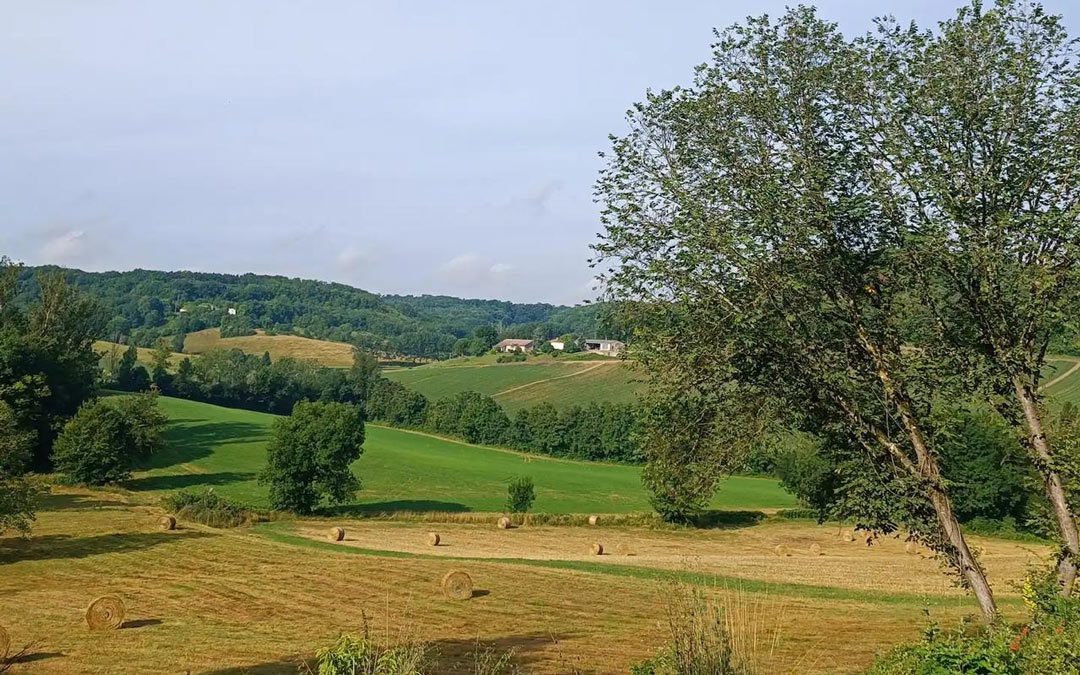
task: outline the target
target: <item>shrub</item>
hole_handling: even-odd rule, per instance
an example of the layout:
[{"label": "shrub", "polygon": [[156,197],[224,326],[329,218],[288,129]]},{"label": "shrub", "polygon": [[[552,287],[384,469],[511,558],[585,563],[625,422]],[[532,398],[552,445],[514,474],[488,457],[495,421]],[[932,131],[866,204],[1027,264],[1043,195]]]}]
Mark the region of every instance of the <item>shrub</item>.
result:
[{"label": "shrub", "polygon": [[259,479],[270,485],[270,498],[273,508],[310,514],[324,499],[338,504],[351,499],[360,486],[360,481],[351,471],[350,464],[361,456],[364,439],[363,415],[358,407],[342,403],[300,402],[294,407],[292,415],[275,420],[273,436],[267,450],[267,465]]},{"label": "shrub", "polygon": [[535,492],[534,483],[531,477],[525,476],[520,476],[511,480],[508,486],[508,493],[506,507],[509,512],[514,513],[527,513],[535,500]]},{"label": "shrub", "polygon": [[1029,573],[1023,593],[1025,603],[1031,611],[1031,618],[1025,625],[1011,626],[999,623],[989,627],[974,627],[965,623],[952,630],[945,630],[932,623],[924,632],[923,639],[918,643],[900,646],[878,660],[869,672],[877,675],[912,674],[926,675],[955,672],[1018,675],[1024,673],[1075,673],[1080,662],[1080,598],[1066,598],[1060,595],[1056,580],[1056,570]]},{"label": "shrub", "polygon": [[68,481],[75,484],[98,485],[115,482],[129,478],[132,468],[161,446],[161,433],[168,419],[157,406],[156,396],[150,394],[99,400],[83,405],[72,420],[65,425],[54,446],[54,459],[58,470],[66,475]]},{"label": "shrub", "polygon": [[670,642],[654,658],[632,665],[631,675],[745,675],[752,671],[747,659],[738,653],[729,622],[726,618],[722,607],[708,598],[698,589],[677,589],[668,595],[667,611]]},{"label": "shrub", "polygon": [[365,628],[365,635],[359,638],[343,634],[331,648],[321,650],[317,653],[318,675],[421,675],[428,662],[426,644],[416,642],[390,647],[380,647],[370,639]]},{"label": "shrub", "polygon": [[254,520],[254,514],[236,502],[217,494],[211,488],[201,492],[178,492],[163,498],[163,504],[178,517],[218,528],[235,527]]}]

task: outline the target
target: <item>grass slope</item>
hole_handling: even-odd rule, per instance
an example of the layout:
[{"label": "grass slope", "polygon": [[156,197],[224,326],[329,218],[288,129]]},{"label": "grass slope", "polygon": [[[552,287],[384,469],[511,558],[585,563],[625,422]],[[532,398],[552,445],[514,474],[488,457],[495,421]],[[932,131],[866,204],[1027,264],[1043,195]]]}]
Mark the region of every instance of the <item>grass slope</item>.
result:
[{"label": "grass slope", "polygon": [[239,349],[249,354],[261,355],[268,351],[273,360],[289,357],[317,362],[322,365],[333,367],[349,367],[352,363],[352,346],[348,344],[314,339],[292,335],[268,335],[261,332],[255,335],[225,338],[221,337],[219,329],[213,328],[188,334],[185,339],[185,353],[198,354],[217,349]]},{"label": "grass slope", "polygon": [[[102,340],[94,341],[93,350],[100,355],[100,363],[104,367],[115,354],[115,360],[119,360],[129,346]],[[137,362],[148,369],[151,367],[153,350],[148,348],[137,347]],[[170,367],[175,369],[183,359],[185,355],[173,353],[170,359]]]},{"label": "grass slope", "polygon": [[612,360],[566,360],[562,358],[538,357],[519,363],[497,364],[490,356],[471,359],[460,359],[430,364],[410,369],[390,370],[384,374],[433,400],[464,391],[474,391],[492,396],[510,413],[543,402],[549,402],[560,408],[590,402],[633,402],[643,385],[644,374],[630,363]]},{"label": "grass slope", "polygon": [[1062,404],[1068,402],[1080,405],[1080,368],[1074,369],[1080,360],[1074,357],[1058,356],[1049,356],[1043,379],[1044,392],[1052,403]]},{"label": "grass slope", "polygon": [[[368,425],[364,456],[352,466],[365,483],[357,502],[344,510],[365,511],[415,510],[424,511],[497,511],[503,508],[506,481],[516,474],[532,475],[537,487],[536,511],[555,513],[623,513],[650,509],[636,467],[559,460],[467,444],[414,432]],[[165,397],[160,400],[171,421],[166,434],[166,448],[154,458],[149,470],[138,473],[126,486],[135,490],[165,491],[193,487],[213,487],[221,493],[258,506],[267,506],[267,489],[257,483],[257,474],[265,462],[265,448],[274,416]],[[711,505],[720,509],[775,509],[795,506],[794,499],[769,478],[734,477],[725,482]]]}]

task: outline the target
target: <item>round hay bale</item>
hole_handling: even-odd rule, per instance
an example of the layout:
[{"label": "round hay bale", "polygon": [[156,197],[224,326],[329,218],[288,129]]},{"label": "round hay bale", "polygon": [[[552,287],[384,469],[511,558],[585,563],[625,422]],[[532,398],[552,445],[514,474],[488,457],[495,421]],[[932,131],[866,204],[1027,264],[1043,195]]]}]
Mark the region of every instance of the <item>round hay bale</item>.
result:
[{"label": "round hay bale", "polygon": [[509,517],[503,516],[498,519],[497,524],[500,529],[509,529],[511,526],[511,521]]},{"label": "round hay bale", "polygon": [[602,544],[598,543],[594,543],[590,545],[590,550],[593,555],[603,555],[604,551]]},{"label": "round hay bale", "polygon": [[473,595],[473,583],[470,577],[465,571],[455,570],[447,573],[442,579],[441,584],[443,592],[448,598],[456,600],[463,600],[470,599]]},{"label": "round hay bale", "polygon": [[124,621],[125,609],[123,601],[118,595],[105,595],[92,601],[86,611],[86,621],[91,630],[110,630],[120,628]]},{"label": "round hay bale", "polygon": [[439,534],[435,532],[428,532],[428,539],[430,546],[438,546],[441,540]]},{"label": "round hay bale", "polygon": [[907,554],[914,555],[918,553],[918,545],[913,541],[908,541],[905,545],[904,549]]},{"label": "round hay bale", "polygon": [[332,541],[343,541],[345,537],[345,532],[344,528],[340,527],[331,527],[327,534],[328,538]]},{"label": "round hay bale", "polygon": [[818,556],[822,555],[822,550],[820,545],[816,543],[812,543],[809,548],[810,555]]},{"label": "round hay bale", "polygon": [[159,520],[159,525],[160,529],[168,531],[175,530],[176,528],[176,518],[170,515],[165,515],[167,516],[162,516]]},{"label": "round hay bale", "polygon": [[773,549],[775,554],[779,557],[784,557],[788,555],[787,547],[783,544],[779,544]]},{"label": "round hay bale", "polygon": [[10,650],[10,637],[6,630],[0,625],[0,662],[4,662],[6,660]]},{"label": "round hay bale", "polygon": [[588,518],[588,523],[590,526],[594,526],[598,525],[599,521],[599,515],[590,515]]},{"label": "round hay bale", "polygon": [[843,530],[842,537],[843,541],[848,542],[854,542],[854,537],[852,531],[848,530]]}]

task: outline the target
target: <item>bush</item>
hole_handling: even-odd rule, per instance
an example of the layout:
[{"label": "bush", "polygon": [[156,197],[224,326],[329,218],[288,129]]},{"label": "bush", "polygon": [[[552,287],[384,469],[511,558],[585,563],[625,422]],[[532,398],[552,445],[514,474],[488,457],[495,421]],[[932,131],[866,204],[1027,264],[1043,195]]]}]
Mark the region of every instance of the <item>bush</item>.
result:
[{"label": "bush", "polygon": [[753,671],[746,659],[738,654],[729,624],[725,617],[723,608],[708,598],[699,590],[676,589],[669,596],[669,603],[667,608],[670,642],[654,658],[632,665],[630,675],[745,675]]},{"label": "bush", "polygon": [[162,500],[165,507],[180,518],[218,528],[236,527],[254,520],[255,515],[236,502],[219,495],[211,488],[201,492],[180,492],[167,496]]},{"label": "bush", "polygon": [[270,486],[270,500],[273,507],[303,514],[311,513],[324,499],[338,504],[351,499],[360,486],[360,480],[351,472],[350,465],[362,455],[364,438],[363,415],[358,407],[341,403],[300,402],[295,407],[291,416],[275,419],[272,438],[267,450],[267,465],[259,479]]},{"label": "bush", "polygon": [[168,418],[159,410],[154,394],[101,399],[83,405],[73,419],[65,425],[54,446],[54,459],[58,470],[65,474],[68,481],[75,484],[101,485],[127,479],[133,468],[161,446],[161,435]]},{"label": "bush", "polygon": [[520,476],[511,480],[508,486],[508,494],[506,506],[507,510],[512,513],[527,513],[535,500],[535,492],[534,483],[531,477],[525,476]]},{"label": "bush", "polygon": [[955,630],[944,630],[933,624],[925,630],[922,641],[897,648],[877,661],[869,672],[878,675],[911,674],[926,675],[955,672],[1018,675],[1025,673],[1077,673],[1080,662],[1080,598],[1066,598],[1060,595],[1056,580],[1056,570],[1030,573],[1024,587],[1024,602],[1032,612],[1028,623],[1018,626],[1009,626],[1001,623],[988,627],[975,627],[963,623]]}]

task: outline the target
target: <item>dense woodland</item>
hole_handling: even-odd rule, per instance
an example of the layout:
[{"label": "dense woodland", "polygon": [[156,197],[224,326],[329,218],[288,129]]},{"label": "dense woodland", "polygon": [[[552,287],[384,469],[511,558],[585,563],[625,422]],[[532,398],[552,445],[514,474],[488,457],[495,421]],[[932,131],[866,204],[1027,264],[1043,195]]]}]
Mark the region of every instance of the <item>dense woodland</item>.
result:
[{"label": "dense woodland", "polygon": [[97,273],[51,267],[35,268],[22,269],[22,302],[28,302],[40,292],[34,277],[38,271],[60,271],[71,285],[96,298],[104,307],[105,321],[97,337],[110,340],[129,339],[134,344],[152,348],[162,336],[171,338],[207,328],[219,327],[224,337],[252,334],[255,329],[351,343],[382,355],[443,359],[465,350],[477,329],[489,329],[494,336],[548,339],[569,333],[591,336],[620,337],[619,331],[603,324],[602,305],[563,307],[543,303],[523,304],[495,300],[463,299],[446,296],[411,296],[377,295],[342,284],[255,274],[236,275],[189,272],[134,271]]}]

